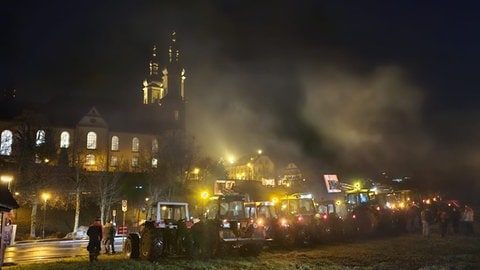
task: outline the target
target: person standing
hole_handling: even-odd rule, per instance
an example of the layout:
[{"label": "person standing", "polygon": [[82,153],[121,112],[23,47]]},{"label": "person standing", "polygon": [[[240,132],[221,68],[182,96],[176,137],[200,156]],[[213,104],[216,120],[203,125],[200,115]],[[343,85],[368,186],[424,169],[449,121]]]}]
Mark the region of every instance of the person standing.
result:
[{"label": "person standing", "polygon": [[429,238],[430,234],[430,225],[432,218],[432,214],[430,209],[426,207],[424,207],[421,212],[422,231],[423,238],[424,237]]},{"label": "person standing", "polygon": [[466,205],[465,204],[464,217],[463,215],[465,226],[465,234],[468,235],[473,235],[474,233],[473,223],[474,219],[474,214],[473,210],[470,206]]},{"label": "person standing", "polygon": [[104,234],[105,252],[106,254],[110,254],[110,250],[111,250],[111,254],[115,254],[114,242],[115,232],[115,228],[110,220],[105,225],[104,230]]},{"label": "person standing", "polygon": [[450,215],[453,231],[456,234],[460,233],[459,232],[459,227],[461,216],[460,210],[456,207],[454,205],[451,209],[451,213]]},{"label": "person standing", "polygon": [[90,262],[96,261],[101,249],[101,241],[103,237],[102,234],[103,229],[101,223],[100,218],[96,218],[94,222],[90,225],[87,231],[87,235],[89,236],[89,241],[87,247],[88,252],[89,250],[89,258]]},{"label": "person standing", "polygon": [[441,235],[443,238],[447,234],[448,226],[448,214],[446,210],[445,209],[441,209],[439,213],[440,227],[441,231]]}]

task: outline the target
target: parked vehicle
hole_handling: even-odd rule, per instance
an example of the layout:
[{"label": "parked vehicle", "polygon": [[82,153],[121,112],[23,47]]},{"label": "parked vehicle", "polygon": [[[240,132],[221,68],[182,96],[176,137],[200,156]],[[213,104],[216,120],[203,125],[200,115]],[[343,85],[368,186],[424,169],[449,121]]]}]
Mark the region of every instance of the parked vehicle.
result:
[{"label": "parked vehicle", "polygon": [[156,206],[153,210],[152,220],[146,221],[143,226],[140,232],[130,233],[126,238],[123,249],[124,255],[128,258],[139,258],[151,261],[156,261],[163,257],[167,256],[186,255],[190,254],[192,245],[192,238],[190,232],[193,223],[189,215],[188,203],[182,202],[158,202]]},{"label": "parked vehicle", "polygon": [[317,227],[320,216],[317,211],[312,195],[310,194],[295,193],[284,197],[280,199],[277,208],[279,217],[276,232],[276,241],[282,246],[289,248],[296,246],[304,246],[313,244],[317,239],[319,227]]},{"label": "parked vehicle", "polygon": [[210,197],[206,206],[204,218],[192,227],[193,252],[195,257],[202,257],[221,256],[233,251],[239,251],[240,255],[244,255],[255,256],[259,254],[266,242],[266,240],[260,228],[246,216],[245,205],[246,201],[246,196],[241,194],[229,194]]},{"label": "parked vehicle", "polygon": [[276,213],[275,203],[268,201],[262,201],[260,202],[249,202],[245,203],[245,208],[247,217],[250,221],[250,223],[256,225],[257,229],[255,231],[258,235],[264,238],[270,243],[275,237],[275,226],[278,222],[278,216]]}]

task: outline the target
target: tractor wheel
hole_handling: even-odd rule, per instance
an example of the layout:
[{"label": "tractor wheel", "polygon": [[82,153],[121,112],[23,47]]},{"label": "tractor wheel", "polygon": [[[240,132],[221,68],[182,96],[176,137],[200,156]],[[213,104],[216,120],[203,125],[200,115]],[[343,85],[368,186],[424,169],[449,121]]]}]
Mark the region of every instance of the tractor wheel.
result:
[{"label": "tractor wheel", "polygon": [[288,228],[288,229],[282,231],[281,238],[281,245],[285,248],[289,249],[293,249],[295,247],[296,241],[296,237],[295,232],[292,228]]},{"label": "tractor wheel", "polygon": [[125,242],[123,248],[123,252],[124,256],[128,259],[135,259],[139,258],[139,241],[140,243],[139,236],[136,234],[130,234],[125,240]]},{"label": "tractor wheel", "polygon": [[213,228],[209,224],[201,223],[196,223],[192,228],[190,232],[189,238],[188,253],[189,257],[196,259],[207,259],[211,257],[215,254],[216,250],[216,246],[218,241],[218,231],[212,231]]},{"label": "tractor wheel", "polygon": [[308,228],[306,227],[302,227],[298,229],[297,234],[297,238],[296,240],[298,241],[297,244],[302,247],[306,247],[311,245],[313,244],[312,235]]},{"label": "tractor wheel", "polygon": [[262,244],[258,243],[253,243],[251,244],[247,244],[243,245],[240,249],[240,254],[243,256],[252,256],[256,257],[257,256],[261,253],[263,246]]},{"label": "tractor wheel", "polygon": [[140,242],[140,255],[142,259],[151,261],[155,261],[159,260],[163,253],[165,245],[163,235],[160,230],[154,229],[145,229]]}]

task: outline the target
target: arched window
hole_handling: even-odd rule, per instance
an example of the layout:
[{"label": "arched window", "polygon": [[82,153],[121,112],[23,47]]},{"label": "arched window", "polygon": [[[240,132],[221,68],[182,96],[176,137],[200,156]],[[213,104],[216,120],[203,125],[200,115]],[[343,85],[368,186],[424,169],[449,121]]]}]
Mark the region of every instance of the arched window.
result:
[{"label": "arched window", "polygon": [[85,164],[88,165],[95,165],[95,155],[91,154],[90,154],[86,155],[86,157]]},{"label": "arched window", "polygon": [[12,149],[13,135],[11,131],[9,130],[3,130],[1,134],[0,153],[0,155],[4,155],[8,156],[11,155]]},{"label": "arched window", "polygon": [[45,131],[43,130],[38,130],[36,134],[36,146],[39,146],[45,143]]},{"label": "arched window", "polygon": [[119,137],[117,136],[112,136],[111,143],[111,150],[114,151],[118,151],[119,149]]},{"label": "arched window", "polygon": [[114,167],[118,166],[118,160],[117,156],[111,156],[111,159],[110,166]]},{"label": "arched window", "polygon": [[87,149],[96,149],[97,145],[97,136],[95,132],[90,131],[90,132],[87,133]]},{"label": "arched window", "polygon": [[152,153],[158,153],[158,141],[156,138],[152,140]]},{"label": "arched window", "polygon": [[136,137],[135,136],[132,140],[132,152],[138,152],[139,150],[139,139]]},{"label": "arched window", "polygon": [[69,132],[65,131],[63,131],[62,133],[61,131],[60,142],[60,148],[68,148],[69,146],[70,135]]},{"label": "arched window", "polygon": [[138,167],[138,163],[139,165],[138,161],[138,157],[132,157],[132,165],[131,163],[132,167]]}]

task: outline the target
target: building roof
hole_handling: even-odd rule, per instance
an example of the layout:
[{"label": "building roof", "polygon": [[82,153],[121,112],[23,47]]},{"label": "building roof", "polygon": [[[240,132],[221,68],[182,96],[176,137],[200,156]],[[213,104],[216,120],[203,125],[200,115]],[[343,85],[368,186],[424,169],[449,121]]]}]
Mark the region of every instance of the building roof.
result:
[{"label": "building roof", "polygon": [[158,104],[151,104],[147,105],[130,101],[130,104],[122,104],[113,102],[109,100],[101,100],[99,99],[91,100],[87,98],[64,96],[60,96],[53,99],[41,107],[41,112],[45,114],[51,125],[55,127],[75,128],[79,123],[83,117],[88,115],[93,110],[98,113],[98,116],[104,119],[110,131],[139,133],[154,134],[159,132],[161,127],[160,109]]}]

